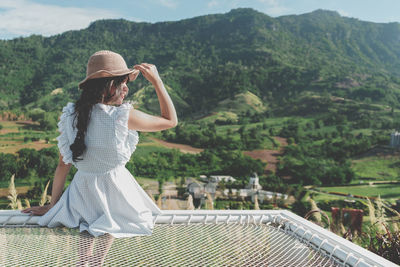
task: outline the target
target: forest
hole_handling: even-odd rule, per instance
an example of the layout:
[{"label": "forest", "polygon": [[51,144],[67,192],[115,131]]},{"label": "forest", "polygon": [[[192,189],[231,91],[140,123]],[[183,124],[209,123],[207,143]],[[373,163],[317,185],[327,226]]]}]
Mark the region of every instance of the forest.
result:
[{"label": "forest", "polygon": [[[396,38],[400,33],[400,25],[396,23],[383,24],[367,22],[341,16],[336,12],[320,10],[305,14],[273,18],[252,9],[240,8],[225,14],[208,15],[174,22],[146,23],[137,23],[124,20],[102,20],[94,22],[86,29],[66,32],[52,37],[33,36],[0,41],[0,58],[3,63],[0,69],[0,109],[13,109],[25,111],[36,107],[46,111],[59,111],[66,102],[76,99],[79,94],[77,83],[84,78],[87,60],[96,50],[107,49],[120,53],[130,66],[145,61],[156,65],[166,85],[172,88],[171,95],[176,104],[180,116],[190,120],[197,115],[206,114],[222,100],[231,98],[240,93],[249,91],[271,106],[284,103],[304,92],[309,91],[319,94],[329,93],[335,96],[361,101],[385,104],[395,107],[399,105],[400,44]],[[145,79],[141,78],[131,85],[130,97],[147,85]],[[143,108],[152,110],[152,102],[144,102]],[[63,93],[53,93],[57,88]]]},{"label": "forest", "polygon": [[[398,113],[386,108],[379,108],[354,102],[331,105],[329,112],[325,111],[326,105],[320,105],[320,110],[317,110],[318,103],[327,103],[330,99],[305,97],[288,104],[288,107],[297,106],[301,108],[303,102],[314,101],[307,116],[293,116],[290,110],[286,108],[286,116],[276,116],[272,113],[271,118],[258,119],[258,115],[242,114],[248,119],[238,122],[242,124],[220,125],[204,121],[183,122],[174,128],[160,132],[147,134],[173,143],[186,144],[196,148],[205,149],[199,154],[187,154],[174,150],[142,153],[140,148],[138,157],[134,155],[126,166],[134,175],[167,180],[172,177],[185,177],[217,174],[233,176],[243,180],[256,171],[261,177],[261,182],[272,187],[272,181],[286,177],[285,183],[301,185],[332,185],[347,184],[360,177],[354,173],[351,162],[354,158],[378,146],[387,146],[390,142],[391,129],[398,129],[400,121],[396,118]],[[0,153],[0,181],[8,181],[11,174],[16,174],[17,179],[27,180],[40,178],[41,186],[51,179],[58,161],[58,148],[55,146],[39,150],[25,148],[20,150],[16,154]],[[268,174],[264,170],[267,163],[255,160],[242,152],[268,148],[279,148],[280,144],[273,137],[280,136],[286,138],[288,142],[278,164],[276,173]],[[55,129],[44,132],[53,134],[34,135],[31,140],[42,139],[53,140],[58,135]],[[47,130],[46,124],[40,123],[41,117],[36,122],[37,129]],[[359,116],[369,117],[365,122],[360,121]],[[74,171],[68,176],[71,180]],[[279,124],[273,124],[273,119]],[[283,110],[276,110],[280,114]],[[23,139],[30,139],[25,135]],[[372,111],[366,108],[377,109]],[[56,126],[54,122],[49,124]]]}]

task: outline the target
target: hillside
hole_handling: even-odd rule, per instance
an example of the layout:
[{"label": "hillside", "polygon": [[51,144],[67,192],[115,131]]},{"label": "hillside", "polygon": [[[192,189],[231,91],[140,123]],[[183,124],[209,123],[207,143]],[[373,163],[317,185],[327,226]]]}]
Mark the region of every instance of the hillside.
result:
[{"label": "hillside", "polygon": [[[138,90],[132,95],[126,99],[136,102],[135,107],[140,107],[144,111],[156,114],[160,114],[160,106],[155,90],[151,85],[148,85],[143,87]],[[185,109],[189,108],[188,104],[170,87],[166,84],[165,87],[172,100],[177,111],[178,115],[183,115],[182,113]]]},{"label": "hillside", "polygon": [[[327,92],[335,96],[386,104],[399,107],[400,91],[400,23],[372,23],[344,17],[335,12],[319,10],[306,14],[273,18],[251,9],[242,8],[233,10],[225,14],[208,15],[174,22],[146,23],[137,23],[124,20],[103,20],[92,23],[87,29],[67,32],[51,37],[34,36],[6,41],[0,41],[0,57],[2,64],[0,71],[0,109],[20,108],[29,103],[45,110],[60,110],[63,104],[78,97],[77,83],[84,78],[87,59],[94,52],[101,49],[108,49],[121,53],[130,65],[144,61],[156,64],[165,83],[172,89],[171,93],[179,103],[179,112],[189,118],[195,113],[207,114],[219,104],[241,93],[250,92],[259,98],[266,105],[279,105],[281,100],[296,97],[300,92],[311,91],[321,94]],[[149,84],[140,77],[131,87],[130,97]],[[64,93],[47,96],[57,88],[62,88]],[[47,101],[42,101],[44,95]]]}]

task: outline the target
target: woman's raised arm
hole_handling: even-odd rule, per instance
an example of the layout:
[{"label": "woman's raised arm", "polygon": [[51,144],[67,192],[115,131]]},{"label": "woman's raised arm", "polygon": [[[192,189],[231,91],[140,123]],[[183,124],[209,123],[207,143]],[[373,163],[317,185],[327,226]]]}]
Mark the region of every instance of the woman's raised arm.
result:
[{"label": "woman's raised arm", "polygon": [[151,82],[155,89],[157,94],[158,98],[160,104],[161,116],[154,116],[135,109],[131,109],[128,124],[128,128],[131,129],[146,132],[152,132],[159,131],[175,127],[177,125],[178,121],[175,109],[172,101],[168,93],[165,88],[161,79],[158,74],[156,67],[154,65],[143,63],[134,67],[139,70],[140,70],[144,77]]}]

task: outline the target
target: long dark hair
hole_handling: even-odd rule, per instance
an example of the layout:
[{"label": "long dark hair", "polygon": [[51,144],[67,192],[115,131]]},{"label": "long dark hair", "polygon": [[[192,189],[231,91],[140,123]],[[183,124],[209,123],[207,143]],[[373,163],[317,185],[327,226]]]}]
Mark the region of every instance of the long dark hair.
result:
[{"label": "long dark hair", "polygon": [[[82,90],[80,98],[75,102],[75,112],[74,110],[75,117],[73,121],[73,126],[75,129],[75,120],[77,120],[76,126],[78,130],[74,143],[70,146],[73,156],[73,161],[76,162],[84,158],[79,158],[84,152],[86,150],[86,146],[84,140],[88,125],[90,121],[91,112],[94,105],[98,103],[106,103],[110,101],[115,95],[119,95],[120,91],[120,86],[123,81],[129,76],[124,74],[124,76],[110,77],[103,78],[93,79],[87,81],[81,86]],[[111,91],[112,85],[118,88],[113,94]]]}]

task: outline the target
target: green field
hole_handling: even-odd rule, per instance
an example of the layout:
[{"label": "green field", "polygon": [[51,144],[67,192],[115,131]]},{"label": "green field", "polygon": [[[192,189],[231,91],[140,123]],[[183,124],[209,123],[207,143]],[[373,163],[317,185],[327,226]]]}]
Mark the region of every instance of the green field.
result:
[{"label": "green field", "polygon": [[140,143],[137,147],[135,151],[132,156],[133,159],[133,161],[135,157],[140,157],[145,156],[149,154],[154,153],[167,152],[173,150],[169,148],[166,148],[162,145],[154,142],[152,143],[148,143],[140,145]]},{"label": "green field", "polygon": [[400,160],[397,156],[390,157],[386,157],[372,156],[370,157],[366,157],[358,160],[354,160],[352,168],[357,176],[362,177],[373,178],[379,180],[398,180],[400,176]]},{"label": "green field", "polygon": [[[345,193],[353,195],[357,195],[369,197],[376,197],[380,196],[382,199],[389,200],[395,200],[400,198],[400,184],[376,184],[374,185],[363,185],[351,186],[329,187],[319,187],[320,190],[327,192],[334,192]],[[339,196],[329,196],[329,198],[333,197],[337,198]]]},{"label": "green field", "polygon": [[[281,129],[285,122],[294,117],[276,117],[274,118],[268,118],[264,119],[265,122],[268,126],[268,127],[272,127],[279,131]],[[228,130],[226,129],[232,129],[230,130],[235,131],[239,129],[242,125],[219,125],[217,128],[217,133],[224,133]],[[248,128],[252,128],[258,126],[262,126],[263,122],[256,122],[254,123],[250,123],[246,124],[247,129]],[[308,120],[302,117],[296,117],[296,119],[303,121],[307,121]]]}]

